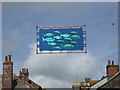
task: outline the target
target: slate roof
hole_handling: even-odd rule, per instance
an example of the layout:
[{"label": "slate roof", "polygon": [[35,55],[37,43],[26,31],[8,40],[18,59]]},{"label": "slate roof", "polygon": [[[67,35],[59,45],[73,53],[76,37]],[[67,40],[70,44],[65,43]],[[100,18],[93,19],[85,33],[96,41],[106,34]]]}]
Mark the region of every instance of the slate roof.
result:
[{"label": "slate roof", "polygon": [[103,78],[100,79],[102,80],[100,80],[96,83],[91,86],[91,88],[97,88],[102,85],[102,84],[107,82],[107,76]]},{"label": "slate roof", "polygon": [[[98,88],[101,88],[105,86],[114,80],[119,76],[120,78],[120,72],[117,73],[112,77],[105,83],[104,83]],[[120,85],[118,85],[119,87],[120,89]],[[118,84],[118,81],[114,81],[117,82]],[[119,81],[120,83],[120,80]]]}]

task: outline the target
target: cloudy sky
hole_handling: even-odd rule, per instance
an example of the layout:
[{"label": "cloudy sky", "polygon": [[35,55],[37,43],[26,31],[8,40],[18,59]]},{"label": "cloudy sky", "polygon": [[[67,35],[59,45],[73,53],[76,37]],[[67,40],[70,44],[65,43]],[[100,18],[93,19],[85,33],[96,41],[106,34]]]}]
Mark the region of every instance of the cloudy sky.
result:
[{"label": "cloudy sky", "polygon": [[[2,63],[4,60],[4,58],[7,53],[12,53],[12,60],[14,63],[14,72],[18,75],[20,70],[24,67],[29,69],[30,73],[30,78],[39,84],[46,88],[70,88],[74,81],[83,81],[85,77],[89,77],[93,79],[100,79],[101,76],[105,75],[105,68],[108,59],[113,60],[117,63],[118,63],[118,28],[117,30],[118,24],[117,22],[118,18],[118,3],[116,2],[104,2],[100,3],[94,2],[72,2],[74,3],[66,2],[57,3],[49,2],[44,3],[42,2],[23,2],[19,3],[11,2],[3,2],[2,5],[2,46],[2,55]],[[42,54],[37,55],[35,52],[36,46],[35,44],[36,40],[36,32],[35,27],[38,26],[62,26],[71,25],[87,25],[87,49],[88,53],[86,54],[75,53],[69,54]],[[116,23],[113,27],[112,23]]]},{"label": "cloudy sky", "polygon": [[0,0],[3,2],[118,2],[120,0],[33,0],[35,1],[31,0]]}]

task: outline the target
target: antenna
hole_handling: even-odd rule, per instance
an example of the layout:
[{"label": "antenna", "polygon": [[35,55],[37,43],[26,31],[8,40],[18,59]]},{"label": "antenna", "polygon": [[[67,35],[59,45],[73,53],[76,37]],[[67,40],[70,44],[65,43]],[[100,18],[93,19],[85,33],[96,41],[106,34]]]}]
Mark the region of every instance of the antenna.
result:
[{"label": "antenna", "polygon": [[77,71],[76,73],[76,83],[77,81]]}]

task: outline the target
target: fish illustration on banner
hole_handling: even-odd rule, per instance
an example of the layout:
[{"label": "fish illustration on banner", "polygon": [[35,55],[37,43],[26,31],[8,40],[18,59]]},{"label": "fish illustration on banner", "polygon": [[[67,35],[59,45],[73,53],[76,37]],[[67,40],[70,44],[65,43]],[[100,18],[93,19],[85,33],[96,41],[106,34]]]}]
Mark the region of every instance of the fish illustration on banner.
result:
[{"label": "fish illustration on banner", "polygon": [[[73,42],[72,39],[78,39],[81,37],[76,33],[78,32],[72,31],[67,33],[72,33],[70,34],[62,34],[62,32],[56,31],[49,33],[45,33],[44,36],[43,38],[42,36],[43,42],[47,42],[48,45],[51,45],[51,47],[54,46],[56,47],[52,47],[55,49],[63,49],[63,48],[67,49],[71,49],[78,43],[74,40]],[[60,43],[62,44],[57,44],[56,41]],[[60,34],[56,36],[55,33]],[[61,39],[62,40],[57,40],[57,39]],[[55,46],[56,44],[57,46]]]},{"label": "fish illustration on banner", "polygon": [[37,27],[37,36],[39,36],[39,38],[37,38],[37,42],[40,44],[37,44],[37,51],[42,53],[45,52],[57,52],[55,51],[60,52],[70,52],[70,51],[75,52],[82,51],[80,52],[84,51],[84,50],[86,46],[85,42],[84,44],[85,40],[85,36],[84,38],[85,30],[84,32],[83,28],[79,27],[80,28],[46,28],[48,29],[44,28],[41,28]]}]

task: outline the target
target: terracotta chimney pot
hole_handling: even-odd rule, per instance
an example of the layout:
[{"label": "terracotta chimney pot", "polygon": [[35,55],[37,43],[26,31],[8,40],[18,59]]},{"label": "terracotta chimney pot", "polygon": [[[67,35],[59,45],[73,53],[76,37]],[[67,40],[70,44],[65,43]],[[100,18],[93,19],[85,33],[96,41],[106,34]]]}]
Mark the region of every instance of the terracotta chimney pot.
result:
[{"label": "terracotta chimney pot", "polygon": [[112,65],[114,65],[114,60],[112,60]]},{"label": "terracotta chimney pot", "polygon": [[111,64],[109,59],[108,61],[108,65],[110,65]]}]

